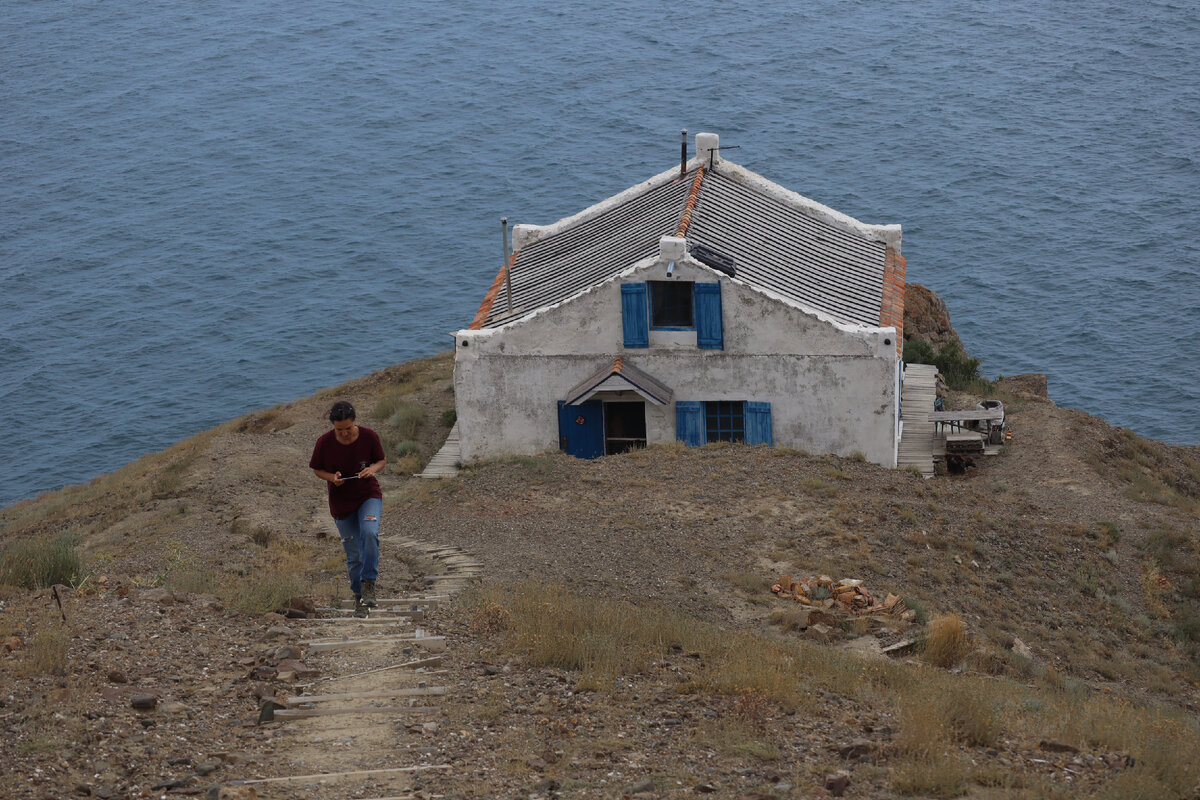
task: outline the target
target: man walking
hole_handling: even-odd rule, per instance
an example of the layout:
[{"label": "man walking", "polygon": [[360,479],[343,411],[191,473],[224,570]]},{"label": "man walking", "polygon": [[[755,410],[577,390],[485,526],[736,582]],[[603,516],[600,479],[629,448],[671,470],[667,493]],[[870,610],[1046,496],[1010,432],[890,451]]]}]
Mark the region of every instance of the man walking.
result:
[{"label": "man walking", "polygon": [[327,481],[329,508],[342,539],[351,589],[355,598],[355,617],[368,617],[369,608],[376,606],[376,586],[379,553],[378,536],[383,494],[375,476],[386,464],[384,451],[379,437],[373,430],[356,424],[356,411],[348,401],[337,401],[328,412],[332,429],[321,436],[316,443],[309,465],[317,477]]}]

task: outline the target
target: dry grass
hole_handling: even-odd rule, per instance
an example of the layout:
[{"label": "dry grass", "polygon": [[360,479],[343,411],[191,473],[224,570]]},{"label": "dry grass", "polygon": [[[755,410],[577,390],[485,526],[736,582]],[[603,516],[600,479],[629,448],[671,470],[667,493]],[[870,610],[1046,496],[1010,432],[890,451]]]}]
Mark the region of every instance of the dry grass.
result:
[{"label": "dry grass", "polygon": [[42,615],[30,642],[28,653],[22,671],[32,675],[64,675],[69,661],[69,650],[71,635],[68,625],[55,613],[47,612]]},{"label": "dry grass", "polygon": [[955,614],[948,614],[935,617],[930,621],[922,656],[928,663],[945,668],[951,668],[961,663],[971,651],[972,645],[962,620]]},{"label": "dry grass", "polygon": [[39,538],[12,541],[6,544],[0,552],[0,584],[32,589],[45,588],[58,584],[73,585],[79,581],[83,574],[83,560],[78,550],[79,536],[75,534],[65,534],[51,540]]},{"label": "dry grass", "polygon": [[[673,651],[697,655],[692,678],[676,687],[676,691],[728,698],[728,717],[697,732],[699,743],[768,760],[778,757],[778,749],[761,729],[762,722],[792,710],[812,709],[816,690],[830,691],[869,706],[890,708],[898,723],[894,738],[895,757],[888,766],[892,788],[904,795],[959,796],[974,786],[1021,788],[1027,797],[1059,796],[1059,789],[1031,782],[1015,767],[1000,766],[981,756],[974,767],[966,753],[1004,747],[1012,740],[1052,738],[1103,752],[1129,753],[1136,766],[1121,773],[1100,794],[1106,797],[1182,796],[1200,781],[1200,724],[1183,714],[1089,693],[1080,684],[1047,674],[1042,688],[859,657],[804,642],[781,642],[748,633],[717,628],[666,610],[637,608],[627,603],[574,597],[562,587],[528,583],[509,588],[492,585],[477,587],[465,600],[475,634],[494,637],[501,650],[522,655],[531,666],[548,666],[581,672],[580,689],[604,690],[614,676],[636,674]],[[948,615],[935,621],[934,652],[946,651],[945,663],[959,663],[970,645],[961,621]]]}]

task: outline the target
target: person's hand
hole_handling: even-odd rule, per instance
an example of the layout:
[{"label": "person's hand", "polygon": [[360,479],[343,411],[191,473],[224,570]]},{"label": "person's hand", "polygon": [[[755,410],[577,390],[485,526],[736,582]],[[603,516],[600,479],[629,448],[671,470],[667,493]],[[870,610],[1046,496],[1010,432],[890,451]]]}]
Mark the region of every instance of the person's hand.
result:
[{"label": "person's hand", "polygon": [[372,477],[376,474],[371,467],[367,467],[362,470],[357,476],[361,479],[367,479]]},{"label": "person's hand", "polygon": [[334,478],[331,482],[336,486],[341,486],[345,482],[341,478],[341,473],[339,471],[334,474]]}]

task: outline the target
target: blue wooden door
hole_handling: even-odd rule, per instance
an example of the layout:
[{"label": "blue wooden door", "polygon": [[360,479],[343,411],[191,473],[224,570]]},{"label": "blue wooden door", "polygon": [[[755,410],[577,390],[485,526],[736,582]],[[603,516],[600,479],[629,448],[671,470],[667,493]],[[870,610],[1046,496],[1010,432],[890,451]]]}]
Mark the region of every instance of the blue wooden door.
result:
[{"label": "blue wooden door", "polygon": [[603,406],[600,400],[592,400],[579,405],[568,405],[559,400],[560,446],[564,452],[577,457],[588,459],[596,458],[604,454]]}]

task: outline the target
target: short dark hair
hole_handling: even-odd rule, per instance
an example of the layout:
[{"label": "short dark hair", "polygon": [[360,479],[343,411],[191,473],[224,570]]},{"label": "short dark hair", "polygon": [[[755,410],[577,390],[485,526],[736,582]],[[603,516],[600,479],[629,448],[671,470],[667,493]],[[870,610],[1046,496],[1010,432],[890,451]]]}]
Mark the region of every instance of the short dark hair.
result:
[{"label": "short dark hair", "polygon": [[346,401],[337,401],[331,408],[329,412],[329,420],[333,422],[356,419],[356,413],[352,404]]}]

